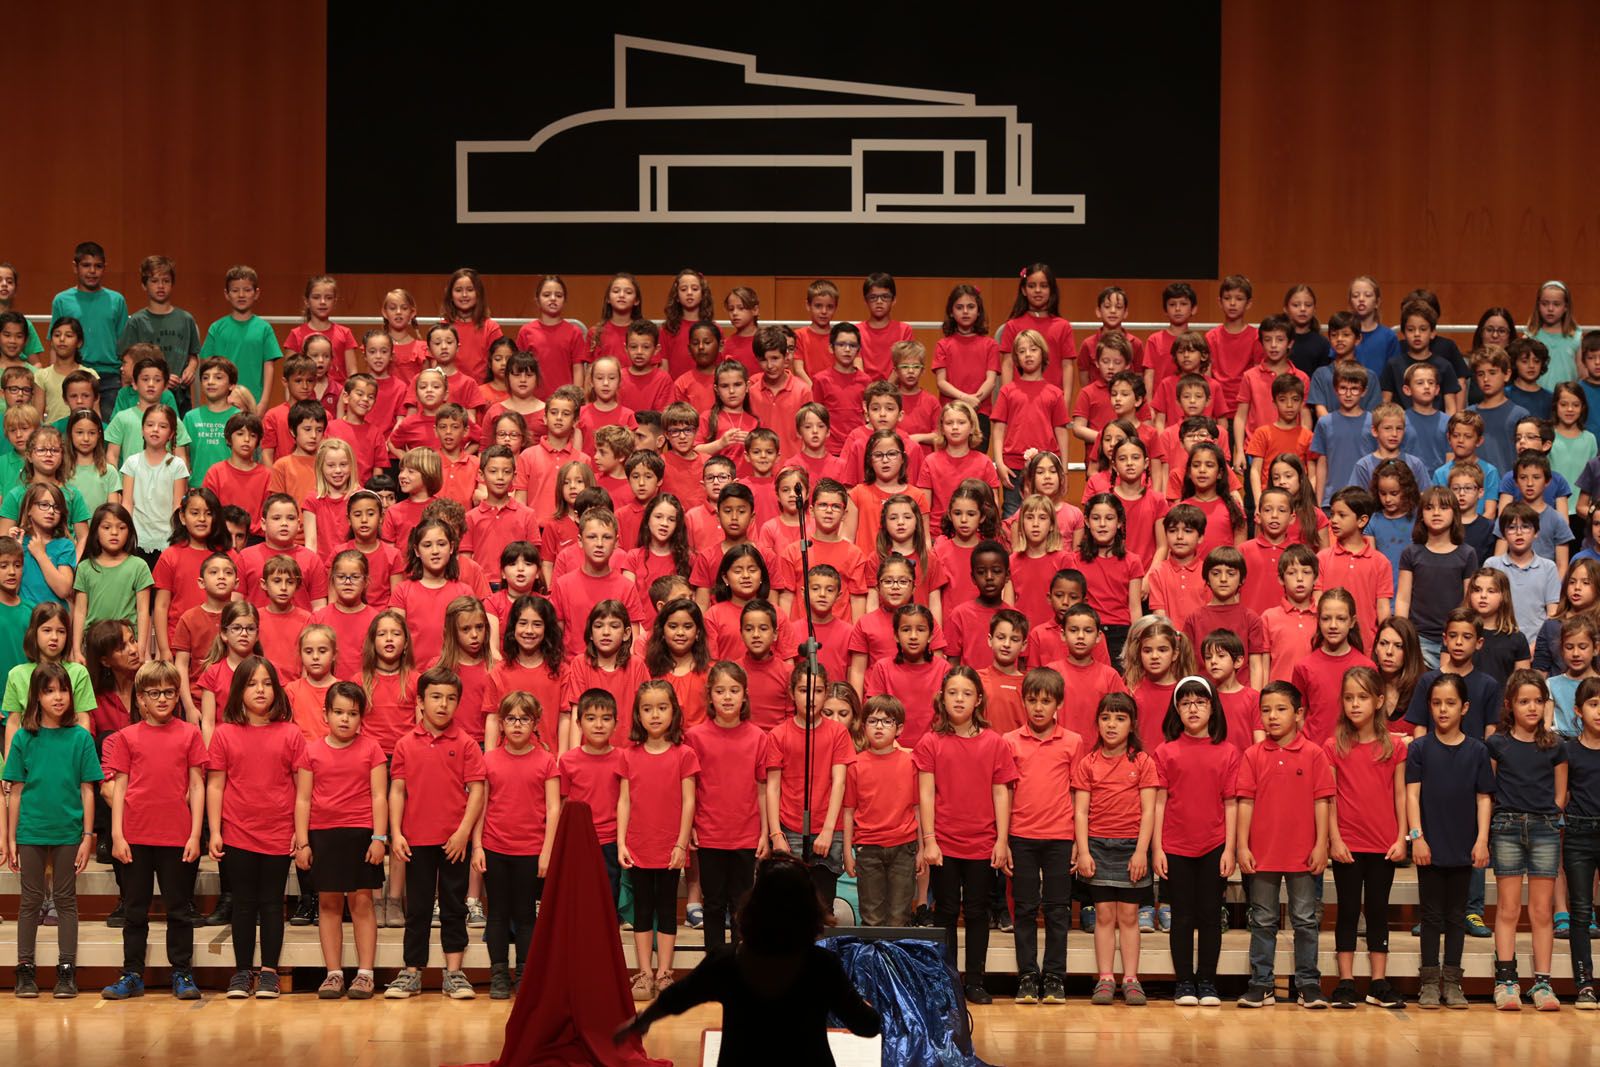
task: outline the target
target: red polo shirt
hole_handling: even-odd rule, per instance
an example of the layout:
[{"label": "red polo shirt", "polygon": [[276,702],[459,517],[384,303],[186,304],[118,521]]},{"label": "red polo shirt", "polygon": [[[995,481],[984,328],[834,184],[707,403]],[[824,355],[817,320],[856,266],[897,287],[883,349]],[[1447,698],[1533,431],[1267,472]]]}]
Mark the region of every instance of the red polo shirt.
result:
[{"label": "red polo shirt", "polygon": [[1010,833],[1013,837],[1052,841],[1072,841],[1075,835],[1071,774],[1083,742],[1080,735],[1059,725],[1044,739],[1039,738],[1025,725],[1004,734],[1014,756],[1019,774],[1014,795]]},{"label": "red polo shirt", "polygon": [[1335,796],[1336,789],[1332,767],[1324,750],[1300,734],[1285,746],[1268,739],[1252,747],[1243,757],[1238,771],[1238,797],[1255,801],[1248,842],[1258,870],[1273,872],[1307,872],[1310,854],[1316,843],[1315,801]]},{"label": "red polo shirt", "polygon": [[1365,540],[1360,551],[1352,552],[1337,541],[1318,552],[1319,572],[1316,588],[1318,592],[1339,587],[1345,588],[1354,598],[1357,608],[1357,617],[1365,645],[1370,646],[1374,640],[1377,626],[1376,601],[1380,599],[1392,599],[1394,595],[1394,572],[1388,560],[1369,540]]},{"label": "red polo shirt", "polygon": [[437,736],[420,723],[396,741],[390,769],[391,780],[406,782],[406,800],[402,820],[402,832],[412,846],[443,845],[459,828],[467,806],[466,784],[486,780],[483,752],[469,737],[452,723]]},{"label": "red polo shirt", "polygon": [[1088,830],[1091,837],[1129,839],[1138,838],[1142,819],[1142,789],[1157,787],[1158,779],[1155,763],[1148,753],[1124,754],[1112,759],[1107,758],[1098,744],[1088,745],[1072,769],[1072,788],[1090,792]]}]

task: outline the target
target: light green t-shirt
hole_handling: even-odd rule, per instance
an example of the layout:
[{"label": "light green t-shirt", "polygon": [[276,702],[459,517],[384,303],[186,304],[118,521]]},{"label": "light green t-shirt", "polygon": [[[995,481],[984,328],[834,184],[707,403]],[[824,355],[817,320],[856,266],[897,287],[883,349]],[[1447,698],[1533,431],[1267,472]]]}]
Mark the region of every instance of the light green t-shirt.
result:
[{"label": "light green t-shirt", "polygon": [[219,412],[214,412],[203,406],[192,409],[184,416],[183,423],[192,443],[190,449],[191,486],[203,483],[206,472],[217,463],[225,460],[232,452],[224,433],[228,420],[240,412],[237,407],[230,406]]},{"label": "light green t-shirt", "polygon": [[[80,491],[69,482],[62,490],[67,503],[69,521],[74,524],[88,521],[92,513]],[[20,519],[21,503],[27,487],[19,484],[8,489],[0,500],[0,518],[6,518],[15,521]]]},{"label": "light green t-shirt", "polygon": [[253,315],[242,322],[228,315],[212,323],[208,330],[201,351],[202,360],[214,356],[222,356],[234,363],[238,371],[239,381],[259,403],[263,399],[261,395],[265,363],[280,358],[282,351],[272,326],[263,319]]},{"label": "light green t-shirt", "polygon": [[18,819],[16,843],[35,846],[57,846],[79,842],[84,832],[83,783],[103,781],[104,776],[90,732],[76,725],[54,728],[42,728],[35,733],[20,729],[15,736],[4,766],[4,780],[25,783]]},{"label": "light green t-shirt", "polygon": [[85,628],[103,620],[118,619],[137,625],[137,593],[152,587],[153,582],[149,566],[142,558],[131,554],[116,566],[104,566],[93,560],[82,560],[74,574],[74,591],[86,593],[87,605]]},{"label": "light green t-shirt", "polygon": [[[0,696],[0,719],[21,712],[25,706],[29,688],[36,664],[30,661],[18,664],[7,674],[3,696]],[[62,664],[71,682],[74,700],[74,713],[79,714],[91,714],[97,706],[97,700],[85,666],[77,662],[67,661]]]},{"label": "light green t-shirt", "polygon": [[[144,413],[135,405],[116,413],[106,427],[104,435],[107,445],[117,445],[123,458],[143,449],[142,424]],[[190,443],[190,434],[181,420],[176,429],[176,444],[180,447],[187,447]]]},{"label": "light green t-shirt", "polygon": [[108,463],[104,472],[97,471],[92,463],[83,463],[76,466],[73,477],[68,483],[69,487],[77,491],[91,515],[97,508],[106,503],[112,493],[120,493],[122,489],[121,475],[116,467]]}]

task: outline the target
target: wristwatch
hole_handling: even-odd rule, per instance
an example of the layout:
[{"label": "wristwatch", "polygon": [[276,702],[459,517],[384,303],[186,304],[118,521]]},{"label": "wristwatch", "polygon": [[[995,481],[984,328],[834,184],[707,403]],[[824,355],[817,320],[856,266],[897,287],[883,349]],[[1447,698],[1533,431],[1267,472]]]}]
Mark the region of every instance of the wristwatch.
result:
[{"label": "wristwatch", "polygon": [[373,834],[371,840],[375,842],[388,844],[389,838],[387,835]]},{"label": "wristwatch", "polygon": [[1420,828],[1412,828],[1407,835],[1408,840],[1415,841],[1422,839],[1423,834]]}]

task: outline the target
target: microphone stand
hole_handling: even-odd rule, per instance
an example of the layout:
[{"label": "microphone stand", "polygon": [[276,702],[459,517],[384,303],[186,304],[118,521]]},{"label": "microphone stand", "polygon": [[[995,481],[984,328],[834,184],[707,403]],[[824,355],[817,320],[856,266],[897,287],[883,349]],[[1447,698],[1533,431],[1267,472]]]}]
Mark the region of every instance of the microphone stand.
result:
[{"label": "microphone stand", "polygon": [[805,706],[806,724],[804,754],[804,784],[801,836],[802,840],[802,861],[810,865],[813,859],[812,804],[812,780],[814,733],[814,700],[811,680],[817,676],[820,669],[818,659],[819,646],[816,639],[809,586],[809,541],[806,525],[806,493],[803,484],[796,483],[795,497],[799,522],[799,546],[801,562],[803,604],[806,618],[807,640],[800,646],[800,652],[805,656],[808,672]]}]

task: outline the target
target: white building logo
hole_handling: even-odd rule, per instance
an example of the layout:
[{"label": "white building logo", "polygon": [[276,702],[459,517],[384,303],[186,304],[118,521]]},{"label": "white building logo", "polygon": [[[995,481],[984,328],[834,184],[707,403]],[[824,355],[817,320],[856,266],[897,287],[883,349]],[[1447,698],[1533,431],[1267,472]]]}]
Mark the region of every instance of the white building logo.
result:
[{"label": "white building logo", "polygon": [[[1016,106],[982,105],[970,94],[760,72],[755,55],[628,36],[614,37],[613,106],[574,114],[547,125],[526,141],[457,141],[455,145],[456,219],[458,223],[796,224],[1077,225],[1086,222],[1083,194],[1033,192],[1033,125],[1018,121]],[[651,53],[733,68],[757,103],[658,106],[630,102],[629,54]],[[593,202],[554,211],[541,202],[539,174],[575,167],[594,167]],[[499,200],[494,209],[474,209],[471,182],[475,161],[490,166],[513,164],[517,190],[526,189],[527,209],[505,205],[504,187],[481,200]],[[726,187],[730,177],[744,190],[733,210],[705,208],[724,201],[693,192],[697,177]],[[780,146],[822,141],[848,150],[829,153],[788,152]],[[891,153],[933,181],[905,181],[905,167],[872,167],[874,159],[893,164]],[[633,98],[644,102],[665,89],[636,85]],[[782,190],[781,202],[757,203],[764,189]],[[1003,162],[998,188],[992,189],[992,160]],[[627,175],[637,170],[637,194]]]}]

